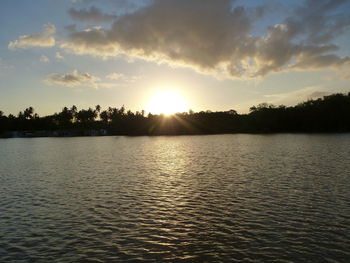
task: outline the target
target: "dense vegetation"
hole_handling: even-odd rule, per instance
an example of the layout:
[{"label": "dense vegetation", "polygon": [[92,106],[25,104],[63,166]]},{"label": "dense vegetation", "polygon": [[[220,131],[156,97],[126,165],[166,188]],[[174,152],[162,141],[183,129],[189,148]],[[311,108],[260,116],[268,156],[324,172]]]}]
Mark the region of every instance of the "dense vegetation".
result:
[{"label": "dense vegetation", "polygon": [[5,116],[0,110],[0,135],[4,137],[11,136],[11,132],[16,131],[35,136],[51,136],[92,135],[86,131],[99,131],[103,130],[103,134],[118,135],[162,135],[187,134],[247,133],[298,132],[350,132],[350,93],[346,94],[335,94],[318,99],[307,101],[291,107],[273,105],[264,103],[251,107],[249,114],[239,114],[234,110],[218,112],[207,111],[178,113],[169,117],[149,114],[146,116],[144,111],[134,113],[123,108],[114,108],[110,107],[106,110],[101,111],[100,105],[93,108],[78,110],[74,105],[70,108],[64,107],[61,112],[48,116],[41,117],[30,107],[20,112],[17,116],[11,115]]}]

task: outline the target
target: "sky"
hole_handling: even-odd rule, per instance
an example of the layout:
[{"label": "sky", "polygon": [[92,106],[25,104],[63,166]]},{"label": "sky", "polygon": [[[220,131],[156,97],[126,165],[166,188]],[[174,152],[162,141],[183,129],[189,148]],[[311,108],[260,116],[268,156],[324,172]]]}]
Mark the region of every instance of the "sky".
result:
[{"label": "sky", "polygon": [[154,94],[162,90],[174,90],[184,96],[193,111],[209,110],[217,111],[234,109],[245,114],[251,106],[264,102],[276,104],[293,105],[303,101],[339,92],[346,93],[350,91],[350,0],[264,1],[251,0],[48,0],[0,0],[0,111],[15,114],[31,105],[40,116],[58,112],[65,106],[77,105],[78,109],[92,107],[98,104],[103,108],[124,106],[133,111],[145,109]]}]

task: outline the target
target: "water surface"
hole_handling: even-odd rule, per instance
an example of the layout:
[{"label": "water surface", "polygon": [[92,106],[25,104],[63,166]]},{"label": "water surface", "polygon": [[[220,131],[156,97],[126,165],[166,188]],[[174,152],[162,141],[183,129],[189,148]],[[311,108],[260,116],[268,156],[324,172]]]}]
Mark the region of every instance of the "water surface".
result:
[{"label": "water surface", "polygon": [[239,262],[350,262],[350,135],[287,135],[229,135],[161,137],[103,137],[8,139],[0,140],[0,262]]}]

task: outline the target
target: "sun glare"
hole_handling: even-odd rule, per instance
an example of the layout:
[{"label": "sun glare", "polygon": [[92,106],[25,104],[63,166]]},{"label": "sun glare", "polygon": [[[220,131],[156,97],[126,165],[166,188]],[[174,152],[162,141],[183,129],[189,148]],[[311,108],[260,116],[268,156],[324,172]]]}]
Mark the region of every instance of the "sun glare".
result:
[{"label": "sun glare", "polygon": [[187,102],[184,97],[175,91],[171,90],[164,90],[155,94],[150,100],[147,109],[147,111],[153,114],[161,114],[170,115],[179,112],[186,112],[189,110],[189,106]]}]

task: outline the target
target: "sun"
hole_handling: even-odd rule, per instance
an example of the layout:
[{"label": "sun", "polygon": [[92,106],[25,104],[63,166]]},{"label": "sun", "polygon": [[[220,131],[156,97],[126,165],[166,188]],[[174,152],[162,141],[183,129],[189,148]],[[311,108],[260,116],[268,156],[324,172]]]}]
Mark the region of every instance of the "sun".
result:
[{"label": "sun", "polygon": [[162,114],[169,115],[180,112],[186,112],[189,110],[189,106],[187,102],[183,96],[177,92],[173,90],[164,90],[157,93],[151,98],[147,107],[147,111],[153,114]]}]

